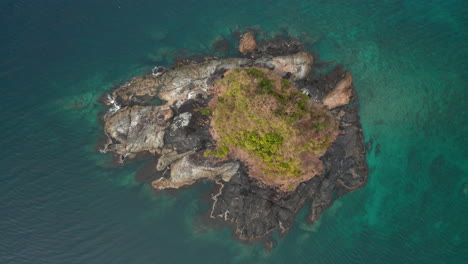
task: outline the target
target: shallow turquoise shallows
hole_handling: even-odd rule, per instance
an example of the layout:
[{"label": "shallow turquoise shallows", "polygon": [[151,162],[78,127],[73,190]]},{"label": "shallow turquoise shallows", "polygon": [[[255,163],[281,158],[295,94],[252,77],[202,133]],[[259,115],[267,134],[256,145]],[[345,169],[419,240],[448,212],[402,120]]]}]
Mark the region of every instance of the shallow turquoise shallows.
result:
[{"label": "shallow turquoise shallows", "polygon": [[[436,264],[463,263],[468,259],[468,120],[467,115],[468,103],[468,2],[463,0],[295,0],[231,1],[175,0],[171,1],[81,0],[0,0],[0,167],[0,263],[89,264],[204,263],[390,263],[432,263]],[[213,186],[209,181],[173,195],[155,195],[148,186],[138,183],[133,179],[146,162],[132,162],[123,166],[112,165],[110,157],[95,150],[96,143],[104,137],[98,114],[104,110],[97,101],[103,93],[132,76],[145,73],[155,65],[170,65],[174,57],[198,53],[213,54],[212,44],[220,35],[232,40],[230,32],[255,27],[267,35],[286,34],[299,38],[317,55],[315,60],[333,65],[341,63],[352,72],[359,97],[361,121],[368,147],[369,181],[363,189],[346,195],[334,203],[314,226],[308,226],[305,220],[306,210],[301,211],[291,232],[282,237],[275,235],[279,243],[269,253],[260,244],[243,244],[233,239],[229,227],[211,227],[204,220],[209,207],[208,193]]]}]

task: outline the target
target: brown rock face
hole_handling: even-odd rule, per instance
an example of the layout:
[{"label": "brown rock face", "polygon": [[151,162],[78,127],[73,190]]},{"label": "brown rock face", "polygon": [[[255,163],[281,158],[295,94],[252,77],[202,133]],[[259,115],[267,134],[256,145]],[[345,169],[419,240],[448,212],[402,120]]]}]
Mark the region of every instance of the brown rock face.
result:
[{"label": "brown rock face", "polygon": [[242,37],[239,44],[239,51],[243,54],[245,55],[252,52],[256,49],[257,45],[254,37],[252,33],[248,32],[246,32]]},{"label": "brown rock face", "polygon": [[351,86],[352,82],[352,76],[350,72],[346,72],[345,76],[335,87],[329,94],[327,94],[323,100],[323,104],[329,108],[330,109],[348,104],[350,101],[350,99],[352,92]]}]

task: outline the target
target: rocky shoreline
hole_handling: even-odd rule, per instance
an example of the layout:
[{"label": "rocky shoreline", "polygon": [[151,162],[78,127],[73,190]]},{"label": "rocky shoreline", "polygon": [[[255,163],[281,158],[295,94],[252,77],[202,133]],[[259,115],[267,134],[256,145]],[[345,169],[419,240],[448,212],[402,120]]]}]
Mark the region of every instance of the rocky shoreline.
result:
[{"label": "rocky shoreline", "polygon": [[[339,196],[362,187],[366,182],[368,173],[362,132],[359,120],[357,98],[352,82],[352,75],[339,67],[323,77],[314,78],[312,73],[313,55],[307,52],[297,40],[280,38],[257,43],[249,32],[240,42],[240,52],[246,56],[239,58],[207,58],[201,62],[187,63],[170,69],[156,68],[147,75],[135,77],[109,94],[106,101],[110,111],[104,116],[104,130],[107,140],[100,152],[113,152],[121,162],[137,157],[139,153],[150,153],[157,161],[155,179],[151,184],[155,189],[175,189],[193,184],[201,179],[211,179],[221,186],[218,193],[213,194],[213,205],[209,216],[231,222],[235,225],[237,237],[243,240],[251,240],[265,237],[273,231],[287,232],[292,226],[295,215],[307,202],[311,202],[309,218],[311,223],[317,221],[322,213]],[[258,67],[268,69],[291,81],[314,101],[323,103],[338,120],[340,133],[321,159],[324,165],[324,172],[302,183],[293,192],[284,192],[264,185],[248,175],[248,168],[239,161],[204,156],[203,151],[215,144],[210,132],[210,117],[202,112],[213,96],[209,89],[228,70],[240,67]],[[152,101],[157,98],[166,101],[163,105],[155,106]]]}]

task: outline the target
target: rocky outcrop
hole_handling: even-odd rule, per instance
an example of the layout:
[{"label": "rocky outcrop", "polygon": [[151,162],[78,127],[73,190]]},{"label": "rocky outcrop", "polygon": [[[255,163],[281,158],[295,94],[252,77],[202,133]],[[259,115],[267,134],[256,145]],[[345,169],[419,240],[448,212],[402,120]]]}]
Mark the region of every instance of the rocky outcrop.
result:
[{"label": "rocky outcrop", "polygon": [[169,119],[171,119],[173,114],[170,106],[135,106],[125,108],[110,115],[106,119],[105,132],[108,137],[108,141],[104,148],[106,151],[110,151],[122,155],[147,151],[157,151],[164,145],[163,141],[165,130],[170,124]]},{"label": "rocky outcrop", "polygon": [[159,79],[152,75],[145,75],[133,78],[129,81],[120,86],[119,88],[113,92],[113,98],[116,98],[119,105],[123,105],[127,106],[132,105],[142,105],[146,104],[156,97],[157,93],[157,88],[160,84]]},{"label": "rocky outcrop", "polygon": [[299,53],[305,50],[303,44],[298,41],[297,39],[293,38],[289,38],[279,35],[271,39],[263,40],[259,42],[256,49],[251,56],[256,57],[261,57],[266,55],[275,56],[282,56]]},{"label": "rocky outcrop", "polygon": [[[107,104],[112,106],[104,118],[104,131],[107,137],[107,141],[102,151],[116,153],[122,159],[133,154],[144,152],[152,153],[156,161],[154,173],[158,178],[145,179],[156,189],[174,189],[193,184],[201,179],[208,179],[220,184],[220,189],[213,197],[214,201],[211,211],[211,218],[234,222],[237,237],[247,240],[263,237],[275,230],[286,232],[293,224],[295,215],[307,202],[311,202],[309,218],[311,222],[316,221],[322,213],[337,197],[364,185],[367,178],[367,166],[365,162],[365,152],[357,108],[344,106],[356,99],[352,84],[351,74],[337,69],[327,76],[316,79],[311,77],[313,58],[298,42],[283,39],[276,41],[263,41],[252,54],[252,58],[206,59],[199,62],[185,64],[166,71],[161,67],[147,75],[136,77],[119,87],[108,96]],[[221,78],[227,70],[239,67],[252,67],[254,66],[272,70],[284,78],[290,79],[316,102],[323,101],[340,121],[340,133],[321,159],[324,166],[323,172],[310,180],[302,183],[292,192],[284,192],[261,184],[249,176],[249,169],[239,161],[204,156],[204,151],[215,143],[210,133],[210,118],[203,111],[213,96],[210,89],[216,80]],[[152,105],[156,97],[165,101],[163,106]]]},{"label": "rocky outcrop", "polygon": [[352,86],[352,76],[350,72],[346,72],[344,77],[335,87],[331,92],[327,94],[323,100],[323,104],[329,108],[330,109],[348,104],[349,104],[352,93],[351,84]]},{"label": "rocky outcrop", "polygon": [[292,79],[301,79],[305,78],[310,71],[313,63],[313,57],[310,53],[306,52],[302,52],[292,55],[274,57],[271,62],[274,66],[274,71],[280,75],[283,76],[288,73],[290,73]]},{"label": "rocky outcrop", "polygon": [[169,149],[164,149],[161,154],[162,154],[157,163],[156,168],[158,171],[162,171],[166,169],[168,169],[169,165],[173,164],[176,161],[188,155],[195,153],[195,151],[193,150],[179,154],[175,150]]},{"label": "rocky outcrop", "polygon": [[239,164],[236,162],[229,162],[216,165],[209,163],[211,162],[200,160],[196,153],[193,155],[187,155],[171,164],[170,171],[170,178],[165,178],[163,177],[153,182],[152,186],[157,189],[178,188],[184,186],[194,184],[197,180],[204,179],[211,179],[218,178],[226,182],[230,181],[231,177],[236,174],[239,168]]},{"label": "rocky outcrop", "polygon": [[148,104],[157,96],[161,99],[167,101],[167,105],[172,105],[177,101],[183,101],[202,97],[207,98],[209,94],[208,88],[213,84],[214,79],[220,78],[225,71],[233,68],[254,66],[272,69],[280,75],[289,75],[294,79],[299,79],[303,78],[310,72],[313,61],[312,54],[305,52],[295,54],[275,57],[267,56],[256,59],[236,58],[220,59],[216,60],[214,59],[195,64],[185,65],[160,74],[143,76],[134,78],[113,92],[113,96],[119,104],[123,106],[136,104],[143,105]]},{"label": "rocky outcrop", "polygon": [[252,52],[256,49],[257,45],[253,34],[251,32],[247,32],[243,34],[240,40],[239,47],[239,51],[243,54],[245,55]]}]

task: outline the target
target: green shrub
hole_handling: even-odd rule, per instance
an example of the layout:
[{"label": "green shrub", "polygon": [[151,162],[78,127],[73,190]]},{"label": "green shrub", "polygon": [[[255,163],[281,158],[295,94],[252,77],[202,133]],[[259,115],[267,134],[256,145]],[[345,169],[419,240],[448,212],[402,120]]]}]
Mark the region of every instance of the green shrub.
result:
[{"label": "green shrub", "polygon": [[209,109],[200,109],[200,113],[203,115],[209,115],[213,112]]},{"label": "green shrub", "polygon": [[[217,104],[212,107],[212,122],[213,128],[219,138],[216,150],[207,150],[204,155],[223,158],[232,153],[232,149],[238,149],[246,152],[252,159],[257,161],[251,171],[252,176],[257,176],[264,181],[279,182],[279,183],[293,179],[305,179],[319,173],[317,164],[321,163],[320,158],[336,136],[337,128],[337,123],[333,116],[323,107],[312,103],[307,96],[302,94],[290,81],[281,78],[272,72],[257,68],[247,68],[228,71],[223,79],[218,82],[219,90],[224,92],[218,95]],[[286,189],[290,188],[290,182],[285,185]],[[294,181],[296,186],[298,181]]]}]

